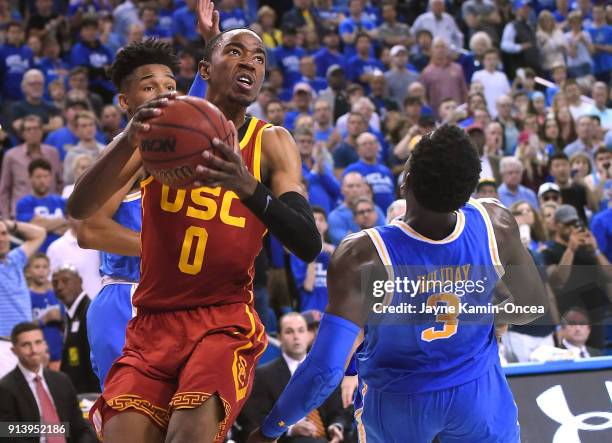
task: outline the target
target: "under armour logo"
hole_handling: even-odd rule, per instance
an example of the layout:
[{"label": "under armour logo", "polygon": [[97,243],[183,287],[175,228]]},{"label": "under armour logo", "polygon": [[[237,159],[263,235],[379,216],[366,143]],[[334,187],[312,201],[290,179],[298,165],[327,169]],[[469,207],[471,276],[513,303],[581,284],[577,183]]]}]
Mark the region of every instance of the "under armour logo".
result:
[{"label": "under armour logo", "polygon": [[[578,430],[589,431],[600,431],[612,428],[612,413],[608,412],[598,411],[589,412],[577,415],[573,415],[569,407],[561,386],[557,385],[550,388],[538,396],[536,401],[541,410],[550,418],[561,425],[554,435],[552,443],[580,443]],[[606,387],[612,403],[612,382],[605,382]],[[605,422],[597,424],[590,424],[586,421],[596,418]]]}]

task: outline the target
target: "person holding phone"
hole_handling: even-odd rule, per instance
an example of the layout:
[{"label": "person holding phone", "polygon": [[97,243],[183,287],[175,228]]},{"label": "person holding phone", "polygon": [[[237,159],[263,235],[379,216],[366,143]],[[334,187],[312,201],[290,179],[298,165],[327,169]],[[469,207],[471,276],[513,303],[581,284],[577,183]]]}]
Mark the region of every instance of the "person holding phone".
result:
[{"label": "person holding phone", "polygon": [[594,235],[589,231],[573,206],[564,204],[555,211],[554,219],[556,227],[556,232],[552,243],[542,253],[549,278],[549,282],[555,294],[560,314],[562,315],[573,306],[578,306],[588,311],[593,327],[589,345],[600,348],[603,344],[603,330],[602,325],[605,311],[610,303],[606,294],[606,284],[612,277],[608,260],[600,250]]}]

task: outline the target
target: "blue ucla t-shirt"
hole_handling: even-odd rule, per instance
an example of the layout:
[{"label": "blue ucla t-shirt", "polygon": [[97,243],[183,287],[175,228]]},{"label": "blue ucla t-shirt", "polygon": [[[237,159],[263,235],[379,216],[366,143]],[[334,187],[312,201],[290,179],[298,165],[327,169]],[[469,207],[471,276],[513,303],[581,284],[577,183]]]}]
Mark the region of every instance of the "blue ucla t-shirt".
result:
[{"label": "blue ucla t-shirt", "polygon": [[[32,306],[32,318],[35,322],[42,319],[51,309],[58,308],[62,314],[66,311],[64,307],[57,299],[52,289],[45,292],[41,293],[30,290],[30,295]],[[61,360],[62,352],[62,344],[63,338],[62,333],[61,322],[56,324],[52,323],[42,326],[44,337],[49,347],[50,357],[52,361]]]},{"label": "blue ucla t-shirt", "polygon": [[312,291],[308,291],[303,287],[304,281],[306,277],[308,264],[292,255],[290,258],[291,267],[299,293],[299,308],[301,312],[314,309],[324,312],[328,303],[327,278],[327,272],[329,264],[330,255],[326,252],[322,251],[314,262],[315,270],[315,279]]},{"label": "blue ucla t-shirt", "polygon": [[221,31],[223,31],[235,28],[243,28],[248,26],[249,22],[248,22],[244,13],[241,9],[237,8],[230,11],[220,11],[220,27]]},{"label": "blue ucla t-shirt", "polygon": [[[612,25],[605,25],[597,28],[593,27],[587,28],[594,45],[612,45]],[[594,66],[594,73],[603,73],[612,70],[612,53],[604,51],[598,51],[592,55]]]},{"label": "blue ucla t-shirt", "polygon": [[[16,209],[16,220],[24,222],[30,222],[35,216],[46,217],[50,218],[59,216],[64,217],[66,212],[65,205],[65,200],[58,195],[50,194],[44,197],[38,197],[31,194],[25,196],[17,202]],[[61,236],[52,232],[48,232],[45,240],[40,249],[41,252],[45,252],[51,243]]]},{"label": "blue ucla t-shirt", "polygon": [[360,160],[346,167],[344,174],[351,172],[357,172],[361,174],[372,188],[374,201],[385,213],[390,204],[395,200],[395,186],[393,176],[390,170],[386,166],[378,164],[367,164]]},{"label": "blue ucla t-shirt", "polygon": [[301,48],[296,47],[294,48],[288,48],[284,46],[279,46],[273,51],[278,65],[282,71],[283,75],[283,87],[292,91],[294,85],[301,80],[302,75],[299,69],[300,59],[306,55],[306,52]]},{"label": "blue ucla t-shirt", "polygon": [[22,79],[25,72],[34,67],[33,53],[31,49],[25,45],[18,47],[9,44],[0,46],[0,78],[2,86],[2,98],[12,100],[21,100],[23,97],[21,86]]}]

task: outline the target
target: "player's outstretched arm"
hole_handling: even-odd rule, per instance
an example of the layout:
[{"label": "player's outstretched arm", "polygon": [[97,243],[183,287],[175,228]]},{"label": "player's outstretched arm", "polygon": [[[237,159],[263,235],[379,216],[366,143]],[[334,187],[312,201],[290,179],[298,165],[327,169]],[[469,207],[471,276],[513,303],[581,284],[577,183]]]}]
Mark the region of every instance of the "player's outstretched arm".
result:
[{"label": "player's outstretched arm", "polygon": [[175,98],[177,94],[166,94],[142,105],[137,111],[124,131],[116,137],[107,147],[100,158],[77,180],[75,188],[68,201],[67,206],[69,215],[76,219],[82,220],[88,218],[101,209],[104,204],[123,187],[127,184],[142,166],[142,162],[138,148],[139,136],[150,129],[147,120],[161,114],[168,101]]},{"label": "player's outstretched arm", "polygon": [[[264,421],[260,429],[256,429],[249,438],[248,443],[266,442],[274,441],[284,433],[288,427],[303,418],[312,410],[321,405],[336,388],[343,378],[344,372],[352,354],[362,340],[361,331],[366,319],[370,304],[368,298],[368,281],[378,276],[381,265],[370,239],[363,232],[347,237],[336,250],[331,259],[328,271],[328,284],[329,304],[322,318],[318,335],[309,354],[293,375],[284,391]],[[362,274],[369,271],[369,276]]]},{"label": "player's outstretched arm", "polygon": [[212,141],[222,154],[222,158],[206,150],[203,154],[203,164],[196,167],[197,180],[194,184],[212,187],[221,186],[235,192],[247,208],[264,223],[269,230],[296,256],[307,263],[314,261],[320,252],[322,245],[321,237],[317,230],[310,205],[304,196],[301,181],[301,162],[296,144],[287,130],[280,127],[273,127],[264,130],[262,136],[262,156],[261,165],[262,171],[266,171],[270,181],[271,189],[259,182],[249,172],[239,152],[238,139],[232,124],[236,144],[233,148],[216,139]]},{"label": "player's outstretched arm", "polygon": [[[525,308],[545,306],[546,310],[548,305],[546,290],[539,273],[532,258],[523,245],[521,241],[517,223],[511,212],[500,204],[491,202],[482,202],[486,209],[492,221],[497,243],[500,259],[505,271],[502,280],[510,292],[512,299],[507,301]],[[495,319],[497,324],[513,324],[520,325],[530,323],[542,315],[537,313],[508,313],[504,310],[500,310]]]},{"label": "player's outstretched arm", "polygon": [[134,183],[141,179],[141,174],[137,172],[136,176],[107,201],[98,212],[83,221],[77,225],[77,239],[80,247],[86,249],[93,249],[124,256],[140,256],[140,233],[132,230],[116,222],[113,217],[125,197],[134,186]]}]

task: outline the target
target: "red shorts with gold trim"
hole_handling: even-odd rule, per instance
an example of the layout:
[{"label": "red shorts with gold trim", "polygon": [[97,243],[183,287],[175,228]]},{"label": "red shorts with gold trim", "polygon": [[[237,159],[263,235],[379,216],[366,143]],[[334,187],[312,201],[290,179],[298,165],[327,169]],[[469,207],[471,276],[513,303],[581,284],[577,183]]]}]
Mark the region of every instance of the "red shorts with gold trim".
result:
[{"label": "red shorts with gold trim", "polygon": [[264,329],[252,305],[241,303],[195,308],[190,310],[148,313],[141,312],[128,323],[125,346],[122,355],[115,361],[106,378],[104,392],[90,411],[90,420],[101,438],[104,423],[115,415],[124,411],[143,413],[157,425],[166,430],[172,410],[198,407],[214,394],[219,395],[225,410],[225,416],[219,430],[216,441],[222,441],[250,393],[255,365],[267,346],[267,340]]}]

